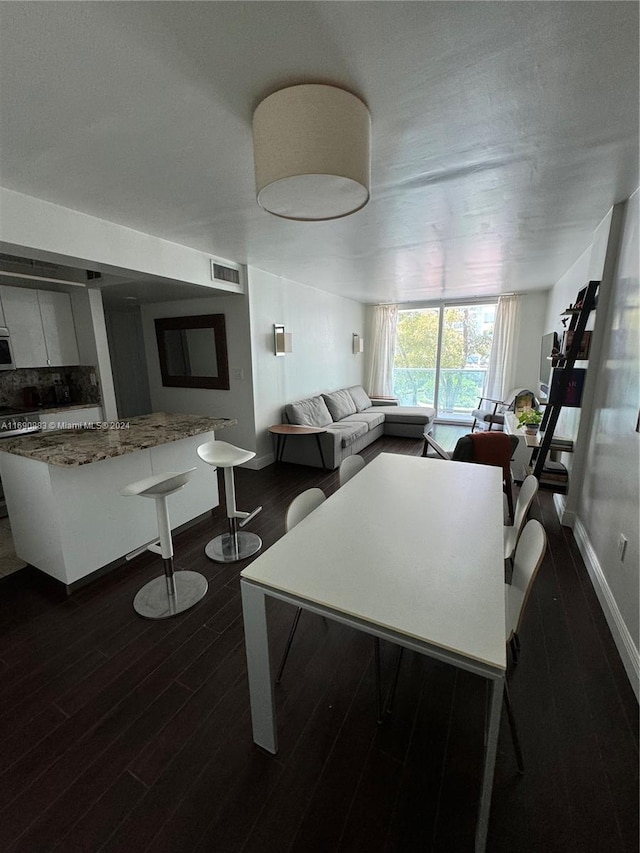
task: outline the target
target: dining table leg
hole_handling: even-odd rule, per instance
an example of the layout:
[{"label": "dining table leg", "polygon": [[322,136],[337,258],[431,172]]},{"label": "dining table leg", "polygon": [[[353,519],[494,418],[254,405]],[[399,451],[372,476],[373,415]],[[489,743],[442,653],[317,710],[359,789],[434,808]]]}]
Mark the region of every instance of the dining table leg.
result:
[{"label": "dining table leg", "polygon": [[253,735],[253,739],[256,744],[274,755],[277,751],[277,731],[273,682],[270,663],[266,609],[266,594],[259,588],[241,578],[241,591],[251,712]]},{"label": "dining table leg", "polygon": [[504,676],[488,679],[488,716],[485,739],[485,756],[475,841],[475,853],[485,853],[488,829],[490,808],[492,792],[499,731],[501,710],[503,698]]}]

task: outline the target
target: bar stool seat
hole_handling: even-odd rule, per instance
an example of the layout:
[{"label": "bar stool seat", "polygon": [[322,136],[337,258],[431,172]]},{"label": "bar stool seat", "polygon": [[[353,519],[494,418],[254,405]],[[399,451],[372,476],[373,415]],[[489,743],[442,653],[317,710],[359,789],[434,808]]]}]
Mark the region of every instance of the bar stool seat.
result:
[{"label": "bar stool seat", "polygon": [[246,558],[258,552],[262,546],[262,539],[253,533],[238,530],[238,527],[243,527],[262,510],[262,505],[249,512],[237,510],[233,468],[255,457],[256,453],[235,446],[223,441],[214,440],[201,445],[197,448],[198,457],[215,468],[222,468],[224,473],[227,519],[229,524],[229,532],[217,536],[205,546],[205,555],[216,562],[235,562]]},{"label": "bar stool seat", "polygon": [[173,566],[173,548],[167,502],[167,497],[182,488],[191,478],[197,469],[195,467],[183,472],[166,472],[148,477],[125,486],[119,493],[123,496],[137,496],[155,499],[158,524],[159,542],[152,543],[126,556],[130,559],[147,549],[163,557],[164,575],[155,578],[143,586],[134,597],[133,607],[138,614],[149,619],[163,619],[175,616],[193,606],[204,597],[208,588],[208,583],[205,577],[197,572],[185,571],[174,573]]}]

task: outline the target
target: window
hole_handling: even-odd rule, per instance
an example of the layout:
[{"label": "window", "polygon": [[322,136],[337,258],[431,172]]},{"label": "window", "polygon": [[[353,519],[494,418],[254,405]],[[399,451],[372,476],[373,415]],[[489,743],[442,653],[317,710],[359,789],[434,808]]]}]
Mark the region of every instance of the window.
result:
[{"label": "window", "polygon": [[482,391],[492,343],[496,303],[446,304],[435,307],[399,310],[396,349],[394,364],[394,394],[402,405],[425,406],[435,407],[437,417],[448,420],[468,421],[472,410],[476,408]]}]

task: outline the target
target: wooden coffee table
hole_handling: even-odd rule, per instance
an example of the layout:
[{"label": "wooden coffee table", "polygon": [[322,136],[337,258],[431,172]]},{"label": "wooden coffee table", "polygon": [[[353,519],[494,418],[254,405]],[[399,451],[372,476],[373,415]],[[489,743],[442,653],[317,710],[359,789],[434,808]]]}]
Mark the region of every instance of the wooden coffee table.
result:
[{"label": "wooden coffee table", "polygon": [[323,470],[326,470],[325,462],[320,440],[320,435],[326,433],[326,429],[286,424],[277,424],[269,427],[269,433],[276,437],[276,461],[281,462],[287,437],[294,436],[315,435],[318,447]]}]

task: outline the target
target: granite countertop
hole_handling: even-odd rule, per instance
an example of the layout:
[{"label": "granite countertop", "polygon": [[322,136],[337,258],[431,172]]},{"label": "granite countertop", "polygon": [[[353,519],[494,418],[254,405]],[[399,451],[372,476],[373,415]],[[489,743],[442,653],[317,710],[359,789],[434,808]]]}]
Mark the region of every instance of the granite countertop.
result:
[{"label": "granite countertop", "polygon": [[37,433],[0,441],[0,450],[49,464],[65,467],[75,467],[120,456],[203,433],[214,431],[237,424],[237,420],[196,415],[182,414],[153,413],[120,421],[106,422],[90,427],[50,431],[46,430]]}]

